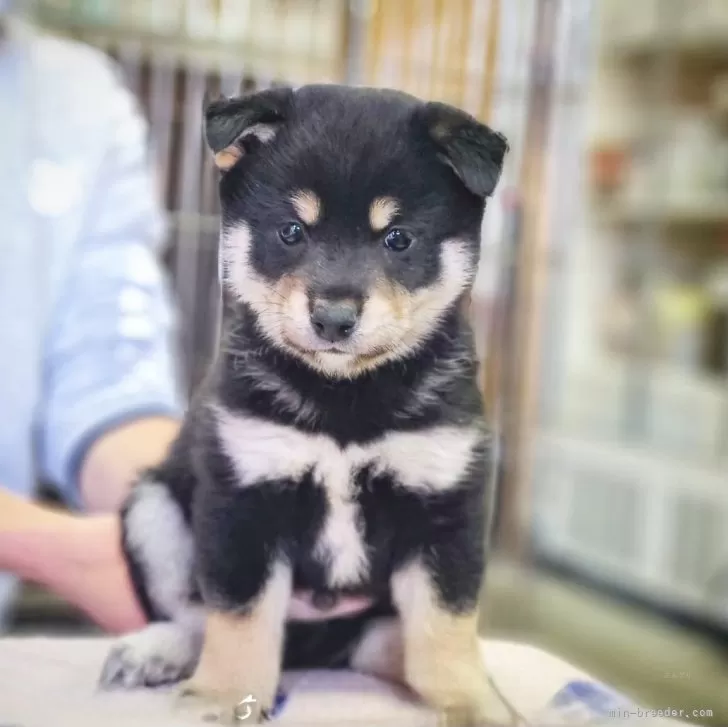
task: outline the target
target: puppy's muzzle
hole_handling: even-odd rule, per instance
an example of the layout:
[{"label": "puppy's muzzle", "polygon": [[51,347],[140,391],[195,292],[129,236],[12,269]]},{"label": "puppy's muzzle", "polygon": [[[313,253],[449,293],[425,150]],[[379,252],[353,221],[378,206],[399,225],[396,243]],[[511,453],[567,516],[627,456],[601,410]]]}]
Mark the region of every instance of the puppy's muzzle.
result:
[{"label": "puppy's muzzle", "polygon": [[357,325],[360,314],[359,306],[353,300],[335,300],[317,299],[313,304],[310,315],[311,324],[317,336],[324,341],[334,343],[345,341],[352,335]]}]

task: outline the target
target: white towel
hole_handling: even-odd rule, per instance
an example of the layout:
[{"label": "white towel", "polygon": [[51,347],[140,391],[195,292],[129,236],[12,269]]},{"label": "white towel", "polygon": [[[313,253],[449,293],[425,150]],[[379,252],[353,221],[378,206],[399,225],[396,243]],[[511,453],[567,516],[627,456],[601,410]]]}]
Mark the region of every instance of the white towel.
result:
[{"label": "white towel", "polygon": [[[96,692],[96,683],[111,642],[108,638],[67,638],[28,637],[0,639],[0,727],[181,727],[190,723],[173,710],[173,689],[104,693]],[[323,727],[327,725],[365,727],[437,727],[438,716],[416,701],[404,689],[369,677],[349,672],[310,671],[284,674],[282,690],[288,697],[272,724]],[[548,653],[527,645],[501,641],[482,642],[484,659],[493,683],[502,696],[524,719],[525,724],[548,712],[550,725],[556,713],[548,708],[549,702],[565,685],[586,682],[599,685],[582,671]]]}]

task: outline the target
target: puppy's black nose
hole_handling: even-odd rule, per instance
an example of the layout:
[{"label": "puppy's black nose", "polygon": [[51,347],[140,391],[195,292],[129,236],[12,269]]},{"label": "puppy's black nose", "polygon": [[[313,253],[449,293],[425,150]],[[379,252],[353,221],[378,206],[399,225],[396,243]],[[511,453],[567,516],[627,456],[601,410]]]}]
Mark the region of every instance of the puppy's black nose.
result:
[{"label": "puppy's black nose", "polygon": [[357,323],[359,315],[358,307],[355,302],[348,300],[319,300],[314,302],[311,313],[311,323],[318,336],[324,340],[334,343],[345,340],[350,337]]}]

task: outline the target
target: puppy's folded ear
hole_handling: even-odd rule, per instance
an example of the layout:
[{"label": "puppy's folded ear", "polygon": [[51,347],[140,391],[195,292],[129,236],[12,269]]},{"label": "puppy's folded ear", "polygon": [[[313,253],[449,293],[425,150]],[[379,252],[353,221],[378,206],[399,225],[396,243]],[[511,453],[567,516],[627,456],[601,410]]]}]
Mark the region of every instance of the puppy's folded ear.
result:
[{"label": "puppy's folded ear", "polygon": [[499,180],[508,146],[506,138],[502,135],[463,111],[449,105],[437,102],[431,102],[424,105],[418,112],[418,120],[423,123],[429,136],[435,143],[441,160],[450,166],[469,190],[474,194],[483,198],[491,196]]},{"label": "puppy's folded ear", "polygon": [[288,116],[294,92],[289,88],[272,88],[267,90],[242,97],[224,98],[210,102],[206,101],[204,111],[206,140],[214,155],[215,163],[223,172],[231,169],[243,155],[251,151],[256,145],[270,143]]}]

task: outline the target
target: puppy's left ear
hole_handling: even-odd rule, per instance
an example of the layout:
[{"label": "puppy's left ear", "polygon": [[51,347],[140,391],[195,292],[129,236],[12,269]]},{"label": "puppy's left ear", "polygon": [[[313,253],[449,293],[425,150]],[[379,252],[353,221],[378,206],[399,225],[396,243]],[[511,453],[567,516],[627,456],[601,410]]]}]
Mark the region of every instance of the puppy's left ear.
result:
[{"label": "puppy's left ear", "polygon": [[428,134],[437,146],[441,160],[450,166],[469,190],[479,197],[486,198],[492,195],[499,180],[508,148],[508,144],[505,137],[463,111],[449,105],[437,102],[429,102],[419,112],[419,118],[426,128]]},{"label": "puppy's left ear", "polygon": [[293,96],[293,90],[286,87],[274,88],[244,96],[209,101],[206,99],[204,104],[205,136],[208,144],[214,155],[216,165],[224,172],[232,168],[243,155],[252,151],[255,146],[268,143],[273,140],[282,125],[288,117]]}]

